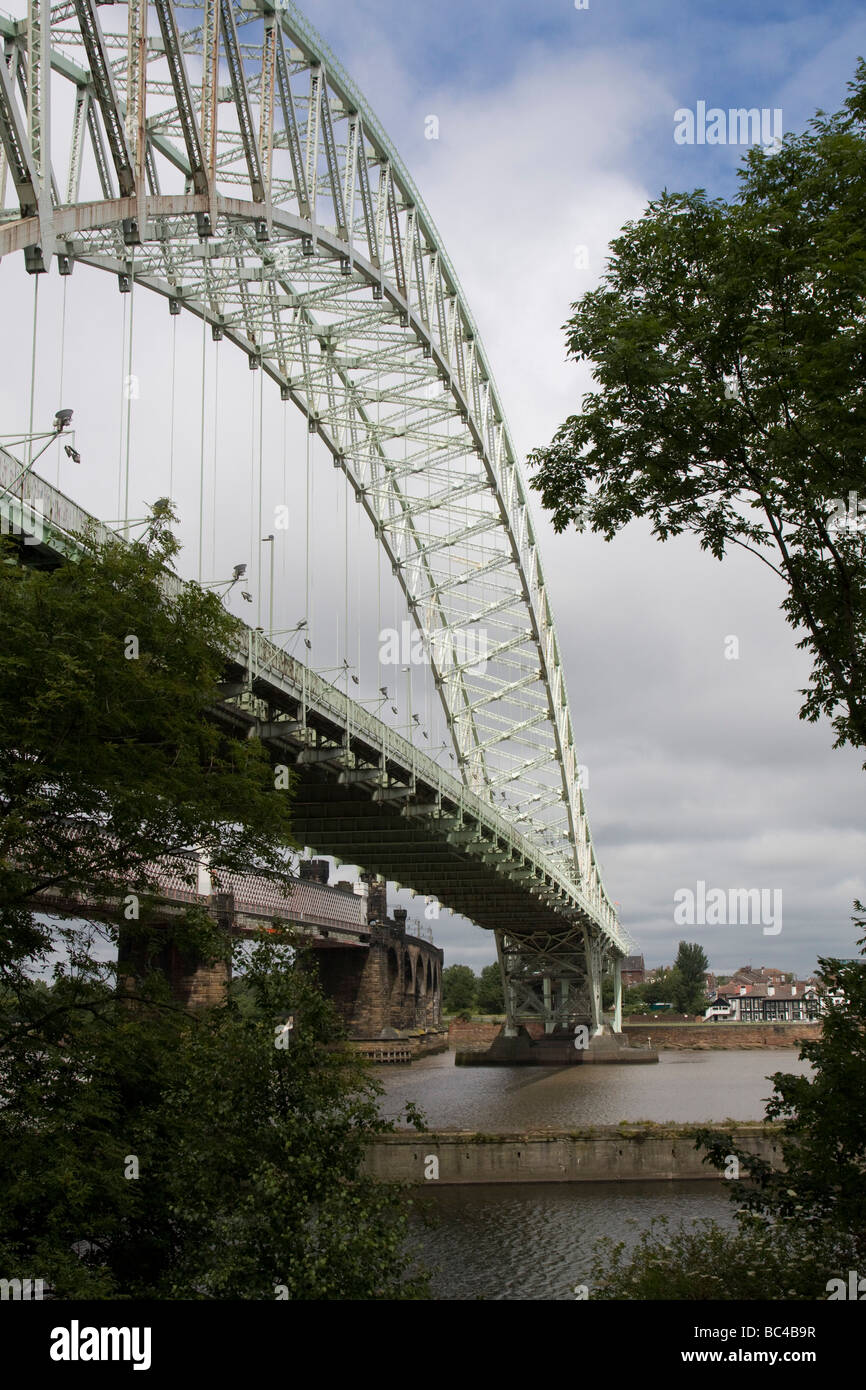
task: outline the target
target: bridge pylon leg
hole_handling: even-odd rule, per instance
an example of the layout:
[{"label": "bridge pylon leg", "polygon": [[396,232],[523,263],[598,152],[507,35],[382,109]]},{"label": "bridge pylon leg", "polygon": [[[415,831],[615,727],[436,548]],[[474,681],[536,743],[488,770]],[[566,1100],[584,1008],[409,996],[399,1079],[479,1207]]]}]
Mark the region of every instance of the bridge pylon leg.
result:
[{"label": "bridge pylon leg", "polygon": [[500,967],[506,1018],[503,1032],[505,1037],[516,1037],[518,1032],[514,1017],[515,1009],[515,1002],[514,991],[506,965],[506,960],[503,945],[502,933],[497,930],[494,934],[497,950],[498,963]]},{"label": "bridge pylon leg", "polygon": [[553,981],[549,975],[543,975],[544,1030],[546,1035],[552,1034],[555,1026],[553,1000]]},{"label": "bridge pylon leg", "polygon": [[603,957],[602,942],[599,935],[588,928],[586,934],[586,962],[588,978],[591,1016],[591,1037],[600,1036],[603,1032],[602,991]]},{"label": "bridge pylon leg", "polygon": [[614,963],[614,1013],[613,1028],[616,1033],[622,1033],[622,956],[617,956]]}]

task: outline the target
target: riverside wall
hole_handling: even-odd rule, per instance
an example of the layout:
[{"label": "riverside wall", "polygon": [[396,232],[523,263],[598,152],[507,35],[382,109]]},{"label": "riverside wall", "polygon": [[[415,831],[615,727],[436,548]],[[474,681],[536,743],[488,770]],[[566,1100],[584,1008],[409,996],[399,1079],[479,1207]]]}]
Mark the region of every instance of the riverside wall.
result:
[{"label": "riverside wall", "polygon": [[[665,1024],[641,1021],[624,1023],[623,1035],[630,1045],[644,1047],[649,1037],[654,1048],[683,1050],[784,1048],[797,1046],[802,1041],[819,1039],[821,1031],[821,1023],[777,1023],[755,1024],[723,1023],[687,1023]],[[501,1022],[465,1021],[451,1020],[448,1029],[448,1046],[465,1051],[482,1051],[488,1048],[501,1031]],[[542,1025],[528,1025],[530,1036],[539,1037],[543,1035]]]},{"label": "riverside wall", "polygon": [[766,1023],[650,1024],[641,1022],[624,1024],[623,1033],[631,1045],[644,1045],[649,1037],[656,1049],[722,1050],[737,1049],[786,1048],[798,1046],[802,1041],[819,1039],[821,1035],[821,1023]]},{"label": "riverside wall", "polygon": [[[364,1163],[365,1172],[381,1180],[407,1182],[425,1186],[436,1183],[448,1185],[541,1183],[724,1180],[722,1174],[702,1162],[702,1152],[695,1149],[695,1133],[700,1126],[644,1123],[635,1125],[601,1126],[575,1131],[557,1130],[516,1133],[411,1132],[380,1135],[368,1142]],[[734,1145],[772,1162],[779,1163],[778,1135],[775,1127],[763,1121],[708,1127],[731,1135]]]}]

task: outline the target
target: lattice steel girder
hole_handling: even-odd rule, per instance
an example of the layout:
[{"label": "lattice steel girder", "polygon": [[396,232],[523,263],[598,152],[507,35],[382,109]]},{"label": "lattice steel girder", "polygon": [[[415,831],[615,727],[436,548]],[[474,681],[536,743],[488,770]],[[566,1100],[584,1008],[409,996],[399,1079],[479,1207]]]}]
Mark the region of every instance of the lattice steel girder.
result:
[{"label": "lattice steel girder", "polygon": [[[413,619],[428,641],[445,629],[458,636],[474,612],[495,630],[494,652],[481,687],[454,649],[435,675],[466,785],[493,806],[493,790],[507,778],[527,800],[541,788],[550,817],[527,828],[537,853],[562,868],[547,842],[551,833],[572,846],[572,875],[595,920],[614,933],[618,930],[592,854],[556,637],[520,471],[489,365],[456,276],[422,198],[363,98],[292,2],[246,10],[232,0],[207,0],[201,7],[184,6],[184,30],[173,21],[170,0],[157,3],[163,42],[148,45],[138,115],[148,108],[146,154],[149,185],[187,180],[192,190],[142,197],[124,131],[125,109],[113,90],[136,91],[128,34],[102,34],[93,0],[74,0],[52,14],[51,66],[61,76],[93,90],[123,197],[112,199],[107,168],[98,168],[104,200],[56,209],[57,234],[72,256],[111,270],[120,264],[119,229],[143,201],[135,279],[223,328],[227,338],[256,359],[303,412],[344,470],[406,594]],[[23,179],[25,217],[0,224],[0,254],[38,242],[41,232]],[[206,215],[224,255],[201,257],[198,235]],[[99,128],[92,101],[78,119],[78,140],[86,121],[98,160]],[[268,311],[258,318],[247,289],[253,274],[273,287],[256,302]],[[404,457],[411,440],[412,455],[431,468],[428,494]],[[4,123],[4,145],[15,145],[15,95]],[[69,160],[68,194],[81,196],[75,161]],[[228,98],[236,123],[217,120],[219,104]],[[225,63],[231,91],[217,89],[218,62]],[[29,141],[25,130],[18,165],[26,171]],[[72,61],[84,46],[90,72]],[[522,646],[531,657],[530,670],[521,670]],[[266,221],[271,240],[258,234]],[[547,707],[547,725],[535,719]]]},{"label": "lattice steel girder", "polygon": [[111,156],[114,161],[121,197],[131,196],[136,190],[135,173],[125,135],[124,121],[118,101],[107,56],[105,40],[97,18],[95,0],[74,0],[79,27],[87,55],[95,95],[101,110]]},{"label": "lattice steel girder", "polygon": [[22,218],[29,219],[35,218],[38,206],[38,177],[35,169],[26,126],[20,115],[14,91],[13,80],[5,58],[0,57],[0,135],[20,207]]},{"label": "lattice steel girder", "polygon": [[182,55],[172,0],[151,0],[155,7],[162,37],[166,61],[168,66],[194,192],[204,194],[210,190],[203,146],[194,107],[191,88]]}]

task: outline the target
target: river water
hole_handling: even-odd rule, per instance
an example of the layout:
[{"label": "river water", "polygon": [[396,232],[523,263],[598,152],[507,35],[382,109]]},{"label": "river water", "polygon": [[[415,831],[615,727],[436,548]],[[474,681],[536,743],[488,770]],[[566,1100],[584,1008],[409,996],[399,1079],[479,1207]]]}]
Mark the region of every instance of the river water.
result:
[{"label": "river water", "polygon": [[[631,1246],[654,1218],[665,1217],[672,1225],[710,1218],[726,1224],[732,1220],[732,1207],[723,1182],[703,1182],[548,1184],[424,1188],[415,1200],[434,1222],[428,1229],[417,1215],[412,1224],[420,1261],[433,1270],[432,1293],[439,1300],[570,1300],[577,1284],[593,1285],[593,1246],[606,1235]],[[378,1073],[385,1087],[382,1112],[395,1119],[408,1100],[419,1105],[429,1128],[505,1132],[610,1124],[629,1121],[719,1122],[762,1118],[772,1071],[807,1073],[795,1049],[749,1051],[661,1051],[659,1064],[643,1066],[578,1066],[567,1068],[455,1068],[453,1051]]]},{"label": "river water", "polygon": [[406,1101],[414,1101],[424,1113],[429,1128],[505,1132],[550,1128],[573,1128],[641,1120],[684,1122],[703,1122],[762,1119],[765,1100],[773,1090],[768,1074],[777,1071],[805,1074],[809,1065],[798,1061],[796,1049],[758,1049],[751,1051],[660,1051],[658,1064],[618,1066],[614,1064],[549,1068],[525,1067],[455,1067],[453,1051],[420,1059],[410,1065],[381,1070],[379,1075],[384,1084],[383,1113],[395,1118]]}]

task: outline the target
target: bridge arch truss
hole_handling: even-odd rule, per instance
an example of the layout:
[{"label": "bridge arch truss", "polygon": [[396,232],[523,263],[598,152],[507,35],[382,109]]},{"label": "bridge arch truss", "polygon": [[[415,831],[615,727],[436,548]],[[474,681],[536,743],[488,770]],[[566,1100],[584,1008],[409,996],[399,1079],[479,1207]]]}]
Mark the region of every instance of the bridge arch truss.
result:
[{"label": "bridge arch truss", "polygon": [[[69,270],[77,260],[164,295],[172,312],[189,311],[238,348],[301,410],[343,471],[399,581],[441,699],[462,781],[578,886],[601,942],[616,956],[627,947],[603,883],[588,823],[556,629],[516,452],[475,322],[439,234],[401,159],[355,85],[291,0],[210,0],[194,5],[175,0],[98,5],[92,0],[29,0],[25,19],[0,18],[0,206],[0,256],[23,250],[28,271]],[[51,120],[61,93],[71,121]]]}]

